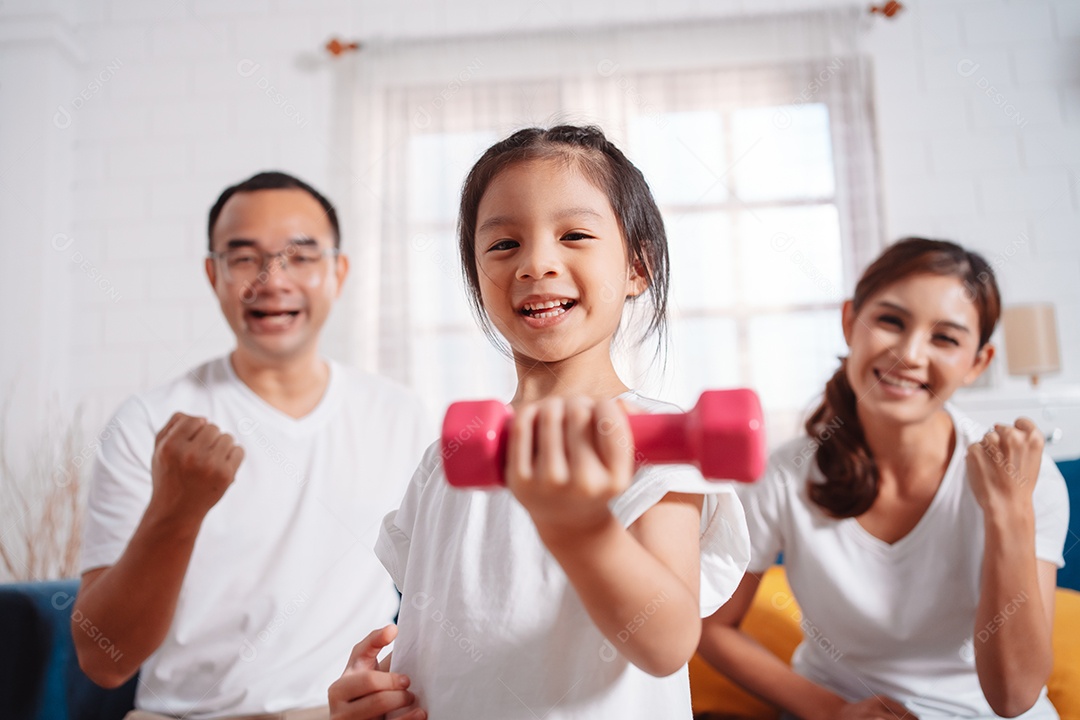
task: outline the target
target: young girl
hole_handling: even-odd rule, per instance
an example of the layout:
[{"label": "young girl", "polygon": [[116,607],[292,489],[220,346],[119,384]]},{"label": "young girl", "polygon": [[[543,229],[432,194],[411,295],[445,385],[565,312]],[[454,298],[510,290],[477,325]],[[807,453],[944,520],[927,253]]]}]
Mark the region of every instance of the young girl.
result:
[{"label": "young girl", "polygon": [[648,410],[677,411],[631,392],[614,371],[610,350],[627,301],[650,291],[653,308],[649,331],[663,329],[668,277],[666,238],[660,214],[641,173],[595,128],[564,126],[523,130],[487,150],[465,181],[460,214],[460,250],[472,301],[488,331],[493,326],[511,349],[518,376],[504,490],[460,491],[446,485],[438,446],[430,448],[398,511],[387,516],[376,550],[403,595],[391,673],[376,669],[373,656],[395,633],[386,627],[357,646],[346,673],[329,691],[334,717],[375,717],[391,708],[411,707],[406,717],[516,719],[691,718],[686,665],[700,638],[700,621],[727,600],[744,571],[749,551],[742,508],[729,486],[707,482],[687,466],[635,467],[627,417],[620,401]]},{"label": "young girl", "polygon": [[[1042,437],[1029,419],[985,432],[947,402],[957,388],[970,384],[985,370],[995,352],[989,340],[999,315],[999,296],[992,270],[980,256],[951,243],[911,238],[893,245],[867,269],[843,310],[843,330],[850,352],[824,390],[824,400],[806,424],[807,435],[774,452],[764,479],[741,492],[753,547],[749,571],[731,601],[705,623],[700,651],[711,663],[752,692],[801,718],[996,717],[1055,718],[1044,688],[1050,669],[1054,588],[1068,522],[1068,500],[1062,475],[1044,454]],[[790,668],[737,629],[764,572],[782,550],[790,585],[802,612],[803,639]]]}]

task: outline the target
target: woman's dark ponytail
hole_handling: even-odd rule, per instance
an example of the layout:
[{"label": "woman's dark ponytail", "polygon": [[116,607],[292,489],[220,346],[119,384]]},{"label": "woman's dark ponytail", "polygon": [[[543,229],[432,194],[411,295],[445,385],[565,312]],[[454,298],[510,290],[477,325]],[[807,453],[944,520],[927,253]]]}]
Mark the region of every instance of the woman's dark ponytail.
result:
[{"label": "woman's dark ponytail", "polygon": [[868,446],[856,410],[856,397],[846,375],[846,360],[841,360],[841,366],[826,384],[823,401],[805,424],[806,433],[817,444],[816,462],[828,480],[824,483],[808,483],[808,495],[813,502],[837,518],[853,517],[862,514],[870,508],[877,496],[879,477],[877,466]]}]

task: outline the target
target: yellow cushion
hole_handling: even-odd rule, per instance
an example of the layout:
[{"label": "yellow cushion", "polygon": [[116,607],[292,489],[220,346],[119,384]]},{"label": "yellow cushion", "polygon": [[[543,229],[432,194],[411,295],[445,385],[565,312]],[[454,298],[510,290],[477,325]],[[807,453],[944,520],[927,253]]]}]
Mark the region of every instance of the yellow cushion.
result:
[{"label": "yellow cushion", "polygon": [[[754,599],[742,623],[742,629],[779,657],[789,662],[794,650],[803,637],[798,622],[802,617],[792,595],[782,566],[774,566],[764,574]],[[739,688],[696,655],[689,666],[693,710],[695,714],[709,713],[732,718],[779,718],[779,711]]]},{"label": "yellow cushion", "polygon": [[1052,640],[1054,659],[1052,672],[1047,684],[1049,698],[1063,720],[1077,720],[1080,716],[1080,593],[1071,589],[1058,588],[1055,594],[1055,615]]},{"label": "yellow cushion", "polygon": [[[792,595],[782,566],[774,566],[766,572],[741,628],[779,657],[789,662],[802,636],[799,626],[801,613]],[[1049,697],[1063,720],[1080,720],[1080,593],[1058,587],[1055,596],[1055,617],[1053,633],[1054,665],[1048,684]],[[779,711],[741,690],[696,655],[690,662],[689,669],[694,715],[704,714],[728,718],[774,719],[779,717]]]}]

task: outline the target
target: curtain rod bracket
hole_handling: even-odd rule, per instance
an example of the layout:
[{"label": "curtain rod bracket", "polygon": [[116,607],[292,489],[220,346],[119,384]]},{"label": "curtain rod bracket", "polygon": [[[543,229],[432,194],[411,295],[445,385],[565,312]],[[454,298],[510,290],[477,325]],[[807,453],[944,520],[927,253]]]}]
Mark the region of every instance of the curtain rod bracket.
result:
[{"label": "curtain rod bracket", "polygon": [[878,13],[887,18],[892,18],[905,8],[903,5],[895,0],[889,0],[889,1],[880,6],[872,5],[868,11],[872,14]]},{"label": "curtain rod bracket", "polygon": [[325,48],[333,57],[338,57],[347,52],[358,52],[362,45],[357,41],[349,42],[344,42],[335,37],[326,43]]}]

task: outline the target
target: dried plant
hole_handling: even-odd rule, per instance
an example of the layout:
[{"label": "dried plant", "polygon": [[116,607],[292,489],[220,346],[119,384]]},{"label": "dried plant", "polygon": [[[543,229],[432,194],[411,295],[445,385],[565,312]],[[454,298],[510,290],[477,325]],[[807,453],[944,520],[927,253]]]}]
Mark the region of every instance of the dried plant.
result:
[{"label": "dried plant", "polygon": [[0,531],[0,581],[25,581],[72,577],[77,574],[84,502],[83,474],[95,446],[82,442],[82,410],[78,409],[63,422],[49,423],[18,458],[10,444],[9,426],[11,403],[5,402],[0,418],[0,515],[4,519]]}]

